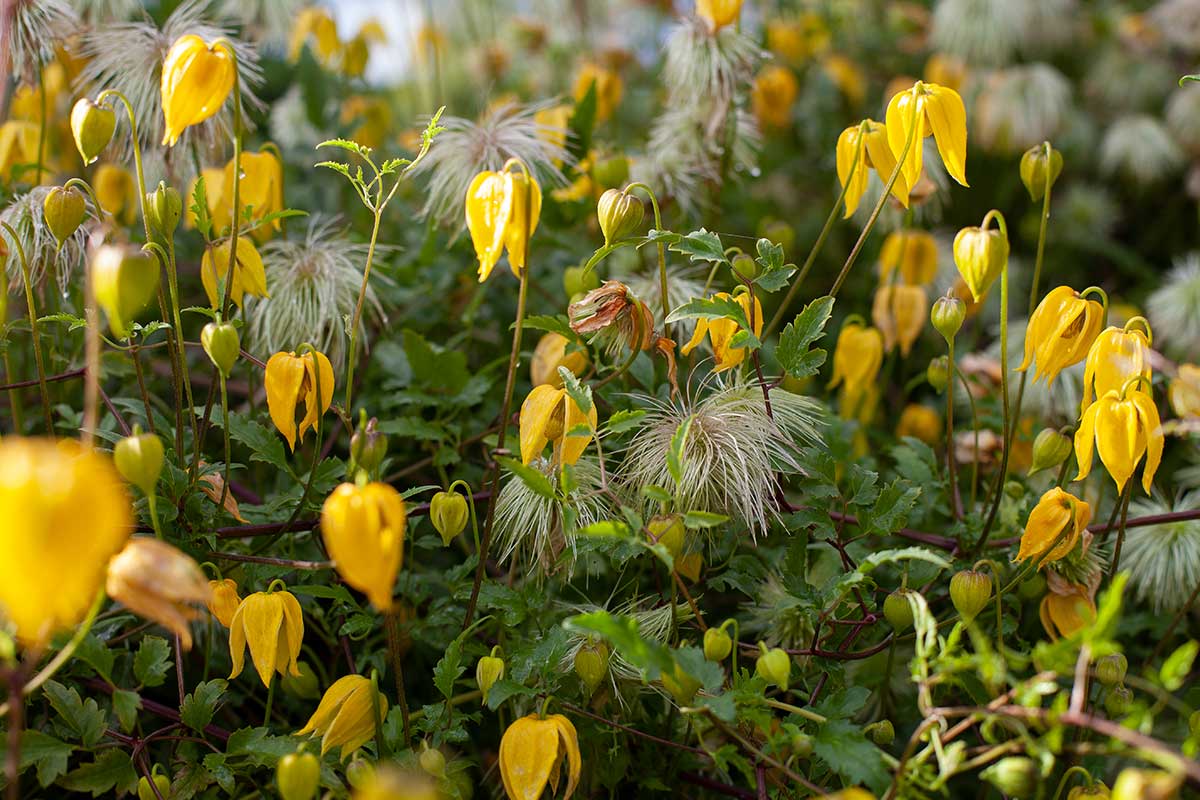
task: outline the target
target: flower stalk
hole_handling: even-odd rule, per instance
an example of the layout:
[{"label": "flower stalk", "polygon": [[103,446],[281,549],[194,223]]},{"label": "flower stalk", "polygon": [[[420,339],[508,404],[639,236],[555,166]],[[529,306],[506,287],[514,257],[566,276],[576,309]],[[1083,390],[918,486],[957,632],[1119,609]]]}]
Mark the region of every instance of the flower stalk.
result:
[{"label": "flower stalk", "polygon": [[46,434],[52,436],[54,431],[46,380],[46,374],[40,340],[40,332],[38,322],[38,316],[31,283],[31,274],[25,250],[16,231],[7,222],[0,222],[0,226],[7,232],[12,239],[17,251],[22,272],[28,318],[30,323],[33,346]]}]

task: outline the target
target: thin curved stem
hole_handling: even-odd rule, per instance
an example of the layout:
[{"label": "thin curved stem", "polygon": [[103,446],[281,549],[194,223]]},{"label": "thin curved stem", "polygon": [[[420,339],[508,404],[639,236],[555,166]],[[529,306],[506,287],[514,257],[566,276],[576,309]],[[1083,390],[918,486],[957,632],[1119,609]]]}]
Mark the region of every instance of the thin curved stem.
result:
[{"label": "thin curved stem", "polygon": [[956,372],[954,342],[954,337],[950,337],[947,341],[948,347],[948,371],[946,413],[946,452],[947,474],[951,505],[955,518],[959,520],[963,519],[963,513],[957,480],[954,441],[954,400],[955,388],[954,377]]},{"label": "thin curved stem", "polygon": [[1119,502],[1121,507],[1119,528],[1109,572],[1110,580],[1115,577],[1119,569],[1120,561],[1126,530],[1127,514],[1132,492],[1133,483],[1131,479],[1127,482]]},{"label": "thin curved stem", "polygon": [[373,226],[366,259],[363,276],[350,329],[350,345],[347,363],[346,394],[344,407],[347,414],[353,414],[352,401],[354,382],[354,375],[357,358],[357,338],[372,266],[383,209],[382,204],[373,209],[374,215]]},{"label": "thin curved stem", "polygon": [[22,273],[27,309],[31,330],[41,403],[47,435],[53,435],[53,421],[50,409],[45,368],[41,346],[37,311],[31,283],[31,273],[24,248],[15,230],[6,222],[0,222],[0,226],[12,237],[13,243],[18,253]]},{"label": "thin curved stem", "polygon": [[[657,247],[661,300],[665,326],[665,320],[670,314],[670,308],[668,292],[668,284],[665,254],[665,244],[659,239]],[[655,194],[645,182],[638,181],[629,184],[626,188],[626,192],[635,188],[640,188],[649,196],[655,220],[655,227],[657,231],[662,231],[662,222],[660,210]]]},{"label": "thin curved stem", "polygon": [[[221,496],[217,503],[218,509],[224,509],[230,483],[230,472],[231,450],[227,388],[227,379],[222,371],[218,370],[220,385],[220,396],[222,407],[222,419],[224,454],[224,475]],[[321,417],[318,417],[317,425],[318,429],[317,452],[319,456],[321,446],[320,437]],[[319,370],[313,370],[316,375],[315,382],[318,387],[318,406],[320,401],[319,386]],[[309,482],[311,486],[312,477],[310,474]],[[315,475],[315,463],[312,471]],[[302,508],[304,497],[301,501]]]}]

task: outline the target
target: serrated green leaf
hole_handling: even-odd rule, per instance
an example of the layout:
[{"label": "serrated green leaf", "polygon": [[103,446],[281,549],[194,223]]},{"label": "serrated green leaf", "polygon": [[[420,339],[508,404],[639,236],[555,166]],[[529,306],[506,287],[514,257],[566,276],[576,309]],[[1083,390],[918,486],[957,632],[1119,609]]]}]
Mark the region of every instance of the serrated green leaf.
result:
[{"label": "serrated green leaf", "polygon": [[[74,749],[72,745],[40,731],[27,729],[21,732],[20,753],[20,772],[36,764],[38,782],[43,788],[49,785],[58,777],[66,772],[69,758]],[[0,738],[0,762],[7,762],[7,736]]]},{"label": "serrated green leaf", "polygon": [[166,674],[172,667],[170,646],[164,638],[150,635],[142,638],[134,657],[134,674],[140,686],[151,687],[159,686],[164,683]]},{"label": "serrated green leaf", "polygon": [[137,713],[142,707],[142,701],[137,692],[119,689],[115,689],[112,696],[112,707],[120,725],[121,730],[128,733],[132,730],[137,720]]},{"label": "serrated green leaf", "polygon": [[884,764],[880,750],[866,738],[861,728],[846,719],[832,719],[820,727],[812,739],[814,755],[843,777],[849,785],[865,784],[877,793],[889,783],[889,774]]},{"label": "serrated green leaf", "polygon": [[96,700],[92,698],[82,699],[74,687],[69,688],[54,680],[50,680],[43,686],[45,695],[67,729],[71,731],[84,747],[90,747],[98,743],[103,736],[106,725],[106,714],[100,709]]},{"label": "serrated green leaf", "polygon": [[716,527],[728,521],[729,517],[725,515],[710,512],[700,511],[687,511],[684,516],[684,526],[690,529],[706,529]]},{"label": "serrated green leaf", "polygon": [[827,355],[826,350],[818,348],[810,349],[813,344],[825,336],[825,329],[832,312],[834,298],[826,296],[809,303],[795,319],[784,328],[775,352],[780,365],[788,375],[794,378],[804,378],[816,374],[825,362]]},{"label": "serrated green leaf", "polygon": [[608,431],[615,433],[621,433],[635,429],[640,426],[647,413],[643,410],[640,409],[636,410],[620,410],[613,413],[609,418],[606,424]]},{"label": "serrated green leaf", "polygon": [[724,247],[718,235],[702,228],[696,231],[691,232],[670,243],[669,247],[671,251],[688,256],[693,261],[701,261],[725,264],[729,263],[724,251]]},{"label": "serrated green leaf", "polygon": [[138,778],[129,755],[122,748],[106,749],[91,762],[81,766],[67,774],[58,781],[58,785],[71,792],[87,792],[96,797],[112,792],[122,793],[131,791],[137,784]]},{"label": "serrated green leaf", "polygon": [[203,733],[206,726],[211,723],[217,705],[227,686],[227,682],[222,679],[214,679],[209,681],[199,683],[192,692],[186,695],[180,709],[180,715],[183,722],[195,731]]}]

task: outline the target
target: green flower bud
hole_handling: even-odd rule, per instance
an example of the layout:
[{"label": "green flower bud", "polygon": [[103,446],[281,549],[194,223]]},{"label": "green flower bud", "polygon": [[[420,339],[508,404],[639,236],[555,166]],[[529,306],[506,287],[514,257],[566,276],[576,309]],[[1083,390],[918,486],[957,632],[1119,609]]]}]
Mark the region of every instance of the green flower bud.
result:
[{"label": "green flower bud", "polygon": [[600,197],[597,207],[598,220],[605,239],[605,244],[610,245],[631,236],[641,224],[644,214],[644,208],[640,199],[624,190],[608,189]]},{"label": "green flower bud", "polygon": [[883,609],[885,618],[896,632],[903,632],[912,627],[914,619],[913,612],[908,597],[913,591],[908,589],[899,589],[889,594],[884,600]]},{"label": "green flower bud", "polygon": [[764,218],[760,223],[757,230],[759,237],[767,239],[783,248],[785,255],[794,249],[796,235],[793,226],[784,221],[773,218]]},{"label": "green flower bud", "polygon": [[320,762],[314,754],[307,752],[295,752],[284,755],[279,761],[276,770],[276,778],[280,795],[285,800],[312,800],[316,795],[319,788],[320,776]]},{"label": "green flower bud", "polygon": [[96,104],[87,98],[80,98],[73,106],[70,118],[71,131],[76,145],[85,166],[94,162],[108,145],[115,131],[116,119],[114,111]]},{"label": "green flower bud", "polygon": [[563,284],[565,294],[574,301],[577,295],[582,295],[599,287],[601,282],[598,274],[593,270],[585,272],[583,265],[565,268],[563,275]]},{"label": "green flower bud", "polygon": [[950,594],[953,604],[965,622],[971,622],[987,605],[991,597],[993,588],[991,578],[988,574],[973,570],[962,570],[955,574],[950,581]]},{"label": "green flower bud", "polygon": [[321,696],[318,679],[311,665],[305,661],[299,661],[296,666],[300,675],[292,675],[290,670],[284,673],[281,681],[281,685],[284,691],[293,696],[305,699],[315,699]]},{"label": "green flower bud", "polygon": [[73,187],[53,187],[46,196],[43,205],[43,213],[46,224],[56,241],[59,248],[73,235],[83,221],[86,214],[86,204],[83,194]]},{"label": "green flower bud", "polygon": [[476,667],[476,680],[478,687],[482,694],[482,700],[486,704],[488,696],[493,685],[505,675],[505,663],[499,655],[501,649],[497,646],[492,649],[491,654],[480,658]]},{"label": "green flower bud", "polygon": [[144,308],[157,293],[160,272],[157,260],[149,254],[141,251],[116,245],[100,245],[91,256],[90,275],[94,296],[98,305],[105,310],[113,334],[119,338],[126,338],[130,333],[132,318]]},{"label": "green flower bud", "polygon": [[768,650],[761,641],[759,645],[761,654],[756,661],[755,668],[756,674],[765,679],[768,683],[773,684],[786,691],[790,683],[791,661],[787,653],[779,647]]},{"label": "green flower bud", "polygon": [[886,719],[867,725],[864,731],[876,745],[882,746],[886,746],[892,743],[895,738],[895,732],[893,723]]},{"label": "green flower bud", "polygon": [[162,470],[164,461],[164,447],[159,437],[152,433],[141,433],[139,428],[135,427],[133,434],[122,439],[114,446],[113,461],[119,473],[128,481],[139,488],[148,496],[152,495]]},{"label": "green flower bud", "polygon": [[182,202],[179,192],[161,180],[156,190],[146,194],[145,214],[151,230],[164,239],[169,239],[175,231],[182,216]]},{"label": "green flower bud", "polygon": [[1133,695],[1131,691],[1123,685],[1116,685],[1110,689],[1106,696],[1104,701],[1105,709],[1110,717],[1116,718],[1125,716],[1132,707]]},{"label": "green flower bud", "polygon": [[[158,795],[165,799],[169,797],[170,793],[170,778],[166,775],[157,772],[158,765],[156,765],[152,774],[153,780],[153,788],[150,780],[145,776],[140,778],[137,785],[137,792],[138,800],[157,800]],[[157,796],[154,787],[157,787],[158,791]]]},{"label": "green flower bud", "polygon": [[934,303],[931,310],[931,321],[934,327],[948,342],[953,339],[961,328],[966,317],[966,307],[963,301],[954,295],[945,295],[938,298]]},{"label": "green flower bud", "polygon": [[200,338],[203,349],[213,363],[218,369],[223,377],[228,378],[240,354],[240,338],[236,327],[230,323],[209,322],[202,330]]},{"label": "green flower bud", "polygon": [[1031,463],[1028,474],[1032,475],[1039,471],[1061,465],[1070,455],[1073,449],[1072,439],[1055,429],[1051,428],[1043,428],[1036,437],[1033,445]]},{"label": "green flower bud", "polygon": [[423,771],[432,776],[439,779],[444,777],[446,772],[446,760],[444,755],[438,748],[430,748],[427,742],[423,741],[420,752],[418,756],[418,762]]},{"label": "green flower bud", "polygon": [[352,788],[360,789],[369,784],[374,776],[375,772],[374,766],[367,760],[356,756],[347,766],[345,770],[345,778]]},{"label": "green flower bud", "polygon": [[629,159],[623,155],[618,155],[595,161],[592,171],[592,179],[598,186],[607,188],[620,186],[627,182],[629,175]]},{"label": "green flower bud", "polygon": [[1024,800],[1035,796],[1040,779],[1037,763],[1032,759],[1020,756],[1002,758],[980,773],[980,777],[993,785],[1002,793],[1016,800]]},{"label": "green flower bud", "polygon": [[372,418],[364,422],[366,416],[365,411],[360,414],[360,423],[351,438],[348,474],[354,477],[360,469],[370,476],[377,472],[386,456],[388,444],[386,435],[377,430],[377,418]]},{"label": "green flower bud", "polygon": [[646,525],[646,529],[651,536],[652,540],[664,546],[674,559],[678,558],[682,552],[686,533],[682,516],[677,514],[662,514],[651,518]]},{"label": "green flower bud", "polygon": [[705,631],[703,642],[703,651],[707,660],[719,663],[725,660],[731,652],[733,644],[732,639],[726,631],[727,622],[718,628],[710,628]]},{"label": "green flower bud", "polygon": [[1174,800],[1178,795],[1182,782],[1182,777],[1155,770],[1127,768],[1121,771],[1112,789],[1111,800]]},{"label": "green flower bud", "polygon": [[981,300],[1006,267],[1009,253],[1009,243],[1004,232],[998,228],[986,228],[972,226],[961,229],[955,238],[952,248],[955,262],[961,276],[977,302]]},{"label": "green flower bud", "polygon": [[589,698],[597,690],[608,674],[610,652],[608,646],[602,642],[592,642],[588,641],[576,652],[573,663],[575,672],[586,688]]},{"label": "green flower bud", "polygon": [[789,742],[789,747],[792,754],[798,758],[804,759],[809,757],[812,753],[813,749],[813,745],[811,737],[802,732],[797,732],[792,735]]},{"label": "green flower bud", "polygon": [[940,393],[946,390],[949,378],[949,361],[946,355],[934,357],[930,362],[927,368],[926,375],[927,380],[936,391]]},{"label": "green flower bud", "polygon": [[457,492],[441,491],[434,495],[430,503],[429,515],[434,527],[441,536],[444,546],[448,546],[452,540],[464,530],[469,520],[469,506],[467,498]]},{"label": "green flower bud", "polygon": [[1095,667],[1096,679],[1106,686],[1114,686],[1122,683],[1126,675],[1128,664],[1126,657],[1119,653],[1112,653],[1097,660]]},{"label": "green flower bud", "polygon": [[759,275],[759,266],[755,259],[746,253],[739,253],[732,258],[732,268],[736,276],[746,280],[753,280]]},{"label": "green flower bud", "polygon": [[1022,601],[1031,601],[1043,597],[1046,592],[1046,582],[1044,577],[1040,574],[1034,574],[1019,584],[1017,588],[1017,593]]},{"label": "green flower bud", "polygon": [[676,663],[671,673],[663,672],[660,677],[662,684],[681,707],[690,704],[694,699],[702,684]]},{"label": "green flower bud", "polygon": [[1042,199],[1048,187],[1055,183],[1063,168],[1063,159],[1060,152],[1043,144],[1032,147],[1022,155],[1019,168],[1020,177],[1034,202]]}]

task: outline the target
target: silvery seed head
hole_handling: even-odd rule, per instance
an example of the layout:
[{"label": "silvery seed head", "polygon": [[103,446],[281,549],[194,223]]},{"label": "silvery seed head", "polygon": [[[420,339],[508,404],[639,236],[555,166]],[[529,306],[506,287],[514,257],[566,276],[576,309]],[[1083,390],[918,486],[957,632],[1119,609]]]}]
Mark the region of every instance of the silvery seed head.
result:
[{"label": "silvery seed head", "polygon": [[[1130,571],[1130,584],[1140,601],[1149,603],[1155,613],[1172,612],[1181,608],[1200,582],[1200,521],[1192,520],[1133,528],[1127,531],[1120,569]],[[1136,500],[1129,505],[1129,518],[1200,508],[1200,490],[1192,490],[1172,504],[1158,497]]]}]

